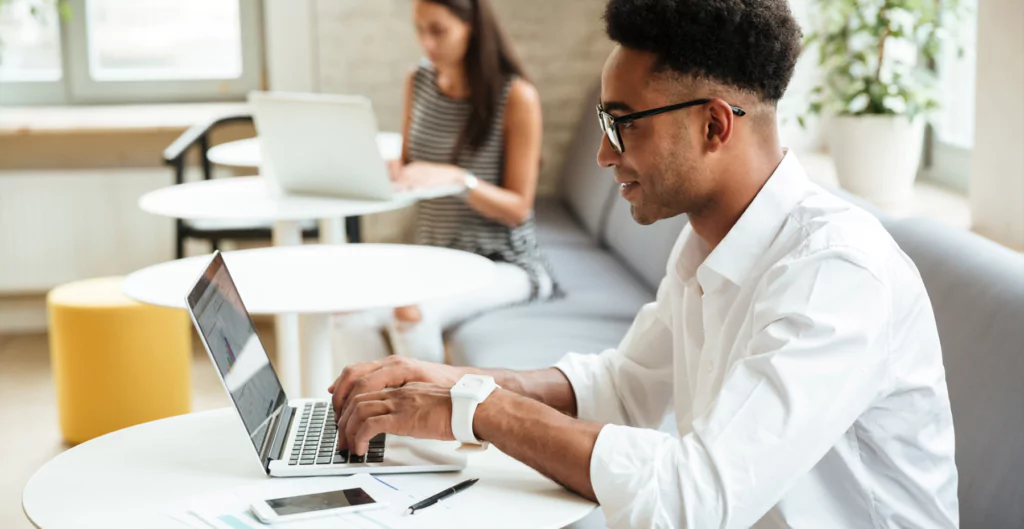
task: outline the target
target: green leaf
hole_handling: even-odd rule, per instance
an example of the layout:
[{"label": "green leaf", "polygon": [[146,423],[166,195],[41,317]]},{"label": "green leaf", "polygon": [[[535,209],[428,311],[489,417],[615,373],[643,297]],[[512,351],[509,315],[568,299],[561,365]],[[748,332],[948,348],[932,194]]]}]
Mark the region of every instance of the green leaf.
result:
[{"label": "green leaf", "polygon": [[72,7],[67,0],[58,0],[58,9],[59,13],[63,20],[67,21],[73,17],[74,12]]}]

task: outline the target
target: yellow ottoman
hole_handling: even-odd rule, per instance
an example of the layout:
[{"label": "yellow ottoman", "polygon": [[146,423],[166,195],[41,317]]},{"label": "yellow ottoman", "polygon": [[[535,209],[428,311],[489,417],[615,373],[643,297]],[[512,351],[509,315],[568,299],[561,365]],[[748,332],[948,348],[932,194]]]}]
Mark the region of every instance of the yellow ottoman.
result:
[{"label": "yellow ottoman", "polygon": [[189,412],[191,400],[191,325],[186,311],[141,304],[126,297],[122,292],[123,278],[102,278],[71,283],[56,288],[48,294],[50,354],[56,389],[61,428],[65,442],[78,443],[130,426]]}]

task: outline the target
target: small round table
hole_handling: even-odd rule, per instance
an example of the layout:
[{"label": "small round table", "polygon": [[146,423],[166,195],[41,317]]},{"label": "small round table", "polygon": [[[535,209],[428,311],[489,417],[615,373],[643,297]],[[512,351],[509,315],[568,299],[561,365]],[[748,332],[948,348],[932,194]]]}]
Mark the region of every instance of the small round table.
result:
[{"label": "small round table", "polygon": [[[338,374],[331,361],[330,318],[332,314],[419,304],[428,300],[467,293],[484,286],[494,274],[494,262],[472,253],[427,246],[375,244],[313,245],[265,248],[224,253],[224,259],[247,310],[254,315],[293,315],[295,326],[285,326],[286,337],[278,336],[278,372],[289,397],[323,398],[327,396],[326,389]],[[159,264],[133,273],[125,279],[123,289],[127,296],[144,303],[184,309],[186,296],[210,261],[211,256],[200,256]]]},{"label": "small round table", "polygon": [[[145,194],[138,203],[142,210],[156,215],[189,220],[225,220],[251,222],[273,221],[273,245],[278,246],[302,245],[302,221],[312,219],[319,220],[320,242],[326,244],[341,244],[346,242],[344,218],[401,209],[421,200],[459,193],[461,189],[454,186],[398,192],[392,200],[384,201],[278,194],[259,177],[235,177],[222,179],[206,180],[167,187]],[[284,314],[276,318],[278,350],[288,353],[294,347],[299,331],[296,316]]]},{"label": "small round table", "polygon": [[[224,409],[150,422],[103,436],[64,452],[39,469],[26,485],[21,502],[30,522],[43,529],[133,528],[181,528],[165,514],[184,507],[192,498],[256,484],[267,479],[233,409]],[[466,493],[457,506],[460,516],[478,520],[488,528],[559,528],[579,520],[593,511],[596,505],[572,493],[533,470],[493,448],[469,455],[467,469],[457,473],[389,475],[385,480],[399,489],[439,490],[475,476],[481,481]]]},{"label": "small round table", "polygon": [[[261,159],[260,147],[258,138],[249,138],[221,144],[210,148],[207,153],[207,158],[214,164],[231,167],[252,168],[259,167]],[[388,160],[398,159],[401,155],[403,141],[401,133],[382,132],[377,135],[377,145],[383,159]]]},{"label": "small round table", "polygon": [[148,213],[172,218],[197,221],[210,220],[226,220],[242,222],[273,222],[273,239],[276,246],[302,244],[301,221],[315,219],[319,221],[321,233],[320,239],[322,243],[337,244],[346,242],[343,220],[347,218],[402,209],[422,200],[455,194],[461,191],[461,187],[453,186],[397,192],[391,200],[369,200],[334,197],[294,195],[277,192],[259,176],[205,180],[166,187],[144,194],[139,201],[139,208]]}]

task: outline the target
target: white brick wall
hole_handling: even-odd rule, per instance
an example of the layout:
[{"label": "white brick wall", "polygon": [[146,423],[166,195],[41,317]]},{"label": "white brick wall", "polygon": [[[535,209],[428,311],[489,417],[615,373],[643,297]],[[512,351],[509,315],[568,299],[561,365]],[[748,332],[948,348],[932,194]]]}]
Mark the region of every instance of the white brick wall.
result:
[{"label": "white brick wall", "polygon": [[[606,0],[492,0],[501,22],[541,95],[544,117],[544,163],[540,186],[541,194],[553,193],[557,187],[563,156],[582,108],[583,98],[591,85],[598,80],[605,59],[612,46],[604,34],[604,25],[601,17]],[[401,122],[404,77],[421,57],[411,21],[411,0],[317,0],[315,9],[319,52],[319,86],[323,92],[364,94],[372,99],[382,130],[398,130]]]}]

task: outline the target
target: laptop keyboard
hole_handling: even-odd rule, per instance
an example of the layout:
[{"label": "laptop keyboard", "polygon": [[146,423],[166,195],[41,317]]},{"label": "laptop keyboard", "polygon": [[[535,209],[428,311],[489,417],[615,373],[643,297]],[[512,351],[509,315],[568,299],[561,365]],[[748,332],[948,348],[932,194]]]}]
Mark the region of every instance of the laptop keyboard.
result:
[{"label": "laptop keyboard", "polygon": [[369,450],[365,456],[350,455],[347,450],[336,451],[338,433],[333,407],[324,401],[315,403],[307,403],[303,406],[295,442],[289,460],[289,465],[331,465],[353,463],[383,463],[384,457],[386,434],[381,434],[373,438],[369,444]]}]

